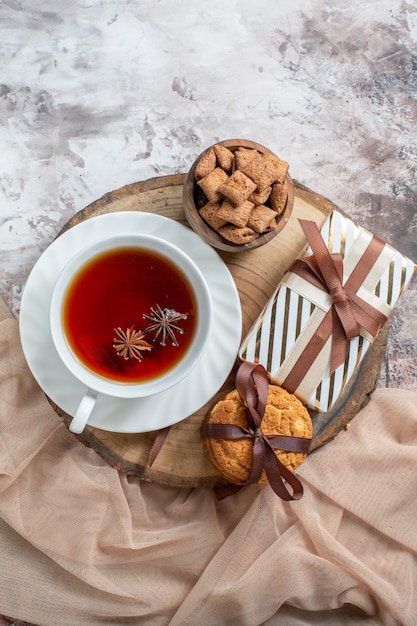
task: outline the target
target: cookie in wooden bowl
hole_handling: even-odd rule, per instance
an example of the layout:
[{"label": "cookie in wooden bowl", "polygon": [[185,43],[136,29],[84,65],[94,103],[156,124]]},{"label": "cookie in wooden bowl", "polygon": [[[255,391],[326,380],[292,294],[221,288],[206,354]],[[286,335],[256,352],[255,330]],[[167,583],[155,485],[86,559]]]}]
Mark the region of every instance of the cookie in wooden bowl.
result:
[{"label": "cookie in wooden bowl", "polygon": [[185,214],[190,225],[206,242],[218,249],[235,252],[256,248],[268,242],[284,228],[291,214],[294,201],[293,183],[289,173],[289,165],[270,150],[258,143],[247,140],[232,139],[219,142],[206,149],[194,162],[185,180],[183,192],[183,205]]}]

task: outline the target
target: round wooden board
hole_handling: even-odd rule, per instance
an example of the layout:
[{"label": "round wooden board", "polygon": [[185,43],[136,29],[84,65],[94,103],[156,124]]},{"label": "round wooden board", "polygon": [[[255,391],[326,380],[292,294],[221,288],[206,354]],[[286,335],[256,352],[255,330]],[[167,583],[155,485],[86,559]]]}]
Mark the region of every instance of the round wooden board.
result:
[{"label": "round wooden board", "polygon": [[[157,432],[134,434],[114,433],[88,426],[81,435],[75,435],[83,444],[92,448],[111,465],[124,473],[154,482],[184,487],[213,486],[224,484],[223,480],[212,467],[206,458],[202,446],[200,435],[201,424],[209,408],[221,396],[234,387],[234,378],[238,363],[236,363],[224,385],[212,399],[196,413],[170,428],[167,438],[153,466],[149,469],[148,456]],[[294,206],[292,215],[284,230],[265,246],[240,253],[218,252],[229,268],[236,283],[241,301],[243,319],[242,338],[246,335],[292,261],[304,251],[306,243],[296,218],[312,219],[320,226],[329,213],[338,207],[294,180]],[[64,227],[58,236],[78,223],[95,216],[114,211],[142,211],[160,214],[186,224],[182,203],[183,184],[186,175],[178,174],[131,184],[105,195],[76,214]],[[330,412],[324,413],[311,412],[313,423],[312,452],[335,437],[366,404],[375,387],[386,350],[387,324],[368,351],[356,375]],[[72,418],[50,401],[56,411],[68,426]]]}]

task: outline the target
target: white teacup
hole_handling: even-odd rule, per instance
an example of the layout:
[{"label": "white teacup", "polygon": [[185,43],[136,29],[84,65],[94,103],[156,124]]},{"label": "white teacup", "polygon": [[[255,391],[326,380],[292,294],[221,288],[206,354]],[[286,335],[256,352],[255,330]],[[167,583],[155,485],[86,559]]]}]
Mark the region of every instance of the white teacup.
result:
[{"label": "white teacup", "polygon": [[[138,398],[163,392],[185,378],[197,364],[204,352],[210,332],[212,316],[212,303],[206,280],[194,261],[184,251],[167,241],[147,234],[125,234],[99,240],[84,248],[72,257],[60,274],[53,290],[50,307],[50,325],[53,342],[60,357],[67,368],[87,389],[69,426],[71,432],[80,433],[84,430],[100,394],[123,398]],[[128,328],[143,335],[139,342],[139,348],[132,349],[124,341]],[[181,311],[177,299],[179,292],[183,294],[181,303],[188,303],[187,311]],[[132,303],[154,297],[146,306],[136,308]],[[101,326],[106,332],[106,345],[94,335],[102,331]],[[131,254],[133,266],[127,265],[127,254]],[[77,323],[84,326],[77,337]],[[117,318],[119,299],[121,320]],[[86,345],[87,361],[82,351]],[[96,324],[88,322],[90,318],[96,320]],[[82,280],[86,281],[86,287],[82,287]],[[179,345],[173,346],[173,338]],[[165,337],[165,346],[160,345]]]}]

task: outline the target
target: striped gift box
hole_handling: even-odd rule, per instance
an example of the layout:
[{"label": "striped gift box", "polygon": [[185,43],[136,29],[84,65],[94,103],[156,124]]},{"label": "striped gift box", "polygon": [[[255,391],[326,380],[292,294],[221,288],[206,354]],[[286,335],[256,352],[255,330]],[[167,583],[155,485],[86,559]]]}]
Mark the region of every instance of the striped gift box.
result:
[{"label": "striped gift box", "polygon": [[[329,411],[347,384],[375,338],[376,332],[370,332],[366,324],[357,324],[358,332],[353,336],[348,332],[343,338],[343,358],[337,367],[331,367],[336,332],[332,332],[321,339],[324,322],[338,305],[334,290],[318,286],[315,276],[309,277],[297,261],[287,272],[241,345],[238,357],[243,361],[261,363],[270,374],[273,383],[281,385],[297,395],[306,405],[315,410]],[[393,248],[335,210],[326,219],[319,233],[325,245],[327,256],[340,257],[340,279],[344,292],[360,277],[360,284],[355,285],[351,298],[358,306],[358,310],[365,309],[370,320],[370,326],[381,327],[381,320],[386,321],[399,297],[410,281],[416,269],[416,265]],[[301,262],[312,259],[313,271],[318,257],[310,246]],[[365,259],[374,244],[377,248],[370,265],[366,265]]]}]

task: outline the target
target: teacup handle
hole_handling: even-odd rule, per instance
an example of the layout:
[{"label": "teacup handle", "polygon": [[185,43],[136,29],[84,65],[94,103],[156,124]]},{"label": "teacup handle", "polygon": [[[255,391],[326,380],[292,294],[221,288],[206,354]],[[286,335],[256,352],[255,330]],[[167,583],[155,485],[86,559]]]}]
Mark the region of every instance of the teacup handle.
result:
[{"label": "teacup handle", "polygon": [[88,390],[82,399],[74,416],[69,426],[69,430],[74,433],[79,434],[83,431],[86,425],[94,407],[97,399],[98,394],[95,390],[88,389]]}]

